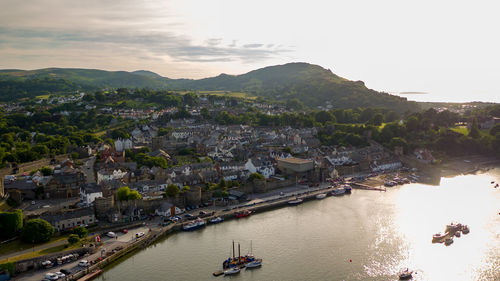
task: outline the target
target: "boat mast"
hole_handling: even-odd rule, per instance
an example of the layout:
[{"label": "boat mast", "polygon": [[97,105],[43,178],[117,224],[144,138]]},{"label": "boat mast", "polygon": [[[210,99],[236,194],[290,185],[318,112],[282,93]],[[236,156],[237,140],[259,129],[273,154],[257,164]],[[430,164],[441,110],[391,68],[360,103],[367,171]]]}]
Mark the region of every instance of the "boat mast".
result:
[{"label": "boat mast", "polygon": [[242,262],[241,261],[240,245],[240,244],[239,242],[238,245],[238,255],[239,253],[238,259],[238,263]]},{"label": "boat mast", "polygon": [[233,260],[235,257],[235,252],[234,243],[234,239],[232,244],[233,256]]}]

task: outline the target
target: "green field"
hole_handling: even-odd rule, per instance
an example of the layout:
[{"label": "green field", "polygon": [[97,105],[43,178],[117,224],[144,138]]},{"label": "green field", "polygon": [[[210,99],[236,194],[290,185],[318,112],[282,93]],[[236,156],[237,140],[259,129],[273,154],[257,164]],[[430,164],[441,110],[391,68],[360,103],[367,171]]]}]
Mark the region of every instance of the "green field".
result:
[{"label": "green field", "polygon": [[[196,94],[201,95],[207,95],[222,96],[233,97],[251,100],[254,100],[258,97],[250,95],[244,92],[240,92],[222,91],[197,91]],[[178,91],[180,92],[175,92],[182,95],[188,93],[192,93],[192,91]]]},{"label": "green field", "polygon": [[[453,131],[464,135],[468,135],[469,134],[469,130],[468,130],[467,126],[455,126],[457,127],[449,128]],[[489,133],[489,131],[487,130],[480,130],[482,136],[488,135]]]},{"label": "green field", "polygon": [[42,99],[48,99],[50,96],[50,94],[45,94],[47,95],[40,95],[35,97],[35,98]]}]

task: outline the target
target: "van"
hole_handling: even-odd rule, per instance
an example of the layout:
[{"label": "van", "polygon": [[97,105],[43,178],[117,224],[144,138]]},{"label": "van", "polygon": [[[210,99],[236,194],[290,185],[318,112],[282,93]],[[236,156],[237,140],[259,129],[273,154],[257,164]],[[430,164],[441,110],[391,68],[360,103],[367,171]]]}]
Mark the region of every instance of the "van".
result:
[{"label": "van", "polygon": [[113,232],[109,232],[105,234],[107,235],[106,236],[111,238],[115,238],[116,236],[117,235]]}]

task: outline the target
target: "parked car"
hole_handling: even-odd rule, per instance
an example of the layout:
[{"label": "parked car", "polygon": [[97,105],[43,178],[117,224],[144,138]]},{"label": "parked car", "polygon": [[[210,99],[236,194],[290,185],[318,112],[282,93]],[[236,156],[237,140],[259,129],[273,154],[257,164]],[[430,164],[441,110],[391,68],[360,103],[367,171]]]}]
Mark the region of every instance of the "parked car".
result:
[{"label": "parked car", "polygon": [[107,236],[111,238],[115,238],[116,236],[117,235],[113,232],[109,232],[105,234],[107,235],[105,236]]},{"label": "parked car", "polygon": [[59,271],[60,272],[55,272],[56,275],[60,278],[64,278],[66,275],[63,273]]},{"label": "parked car", "polygon": [[56,280],[60,278],[54,273],[48,273],[45,275],[45,279],[50,280]]},{"label": "parked car", "polygon": [[136,238],[139,238],[145,235],[145,233],[143,232],[139,232],[137,233],[136,234]]},{"label": "parked car", "polygon": [[184,216],[184,217],[190,219],[188,218],[193,218],[194,216],[192,214],[186,213]]},{"label": "parked car", "polygon": [[122,233],[127,234],[128,232],[128,230],[126,229],[122,229],[121,231]]},{"label": "parked car", "polygon": [[86,267],[89,266],[89,262],[86,260],[81,260],[78,264],[78,266],[82,267]]},{"label": "parked car", "polygon": [[70,275],[71,273],[72,272],[66,269],[60,269],[60,272],[65,274],[66,275]]},{"label": "parked car", "polygon": [[41,263],[44,268],[49,268],[53,266],[53,263],[49,260],[45,260],[47,261],[44,261]]},{"label": "parked car", "polygon": [[204,215],[209,214],[205,211],[201,211],[200,210],[199,215]]}]

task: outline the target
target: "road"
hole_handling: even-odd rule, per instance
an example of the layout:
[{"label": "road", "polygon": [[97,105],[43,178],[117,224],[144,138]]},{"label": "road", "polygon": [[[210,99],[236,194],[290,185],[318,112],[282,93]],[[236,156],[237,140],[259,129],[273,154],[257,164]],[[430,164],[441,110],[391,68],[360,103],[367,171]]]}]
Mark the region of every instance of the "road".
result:
[{"label": "road", "polygon": [[[118,237],[116,238],[102,237],[102,242],[103,244],[97,252],[89,256],[85,257],[81,257],[77,260],[66,264],[60,265],[55,266],[51,268],[28,272],[24,274],[17,276],[15,280],[30,281],[36,281],[43,280],[46,273],[52,272],[53,273],[59,271],[64,268],[74,274],[80,271],[85,270],[85,268],[78,266],[78,262],[82,260],[87,260],[89,261],[97,259],[102,256],[105,252],[109,252],[118,247],[124,247],[128,243],[132,242],[136,240],[135,234],[139,232],[143,232],[147,233],[149,230],[149,226],[143,226],[138,228],[132,229],[126,234],[121,233],[117,233]],[[66,280],[64,278],[58,280]]]},{"label": "road", "polygon": [[95,177],[94,168],[94,164],[96,159],[94,155],[83,162],[82,169],[81,169],[84,174],[86,178],[86,182],[89,183],[94,183],[96,182]]}]

